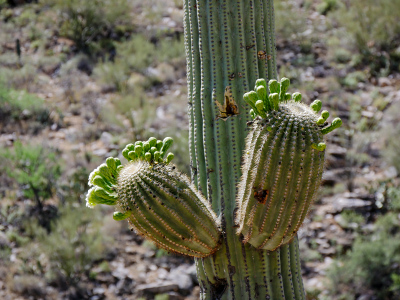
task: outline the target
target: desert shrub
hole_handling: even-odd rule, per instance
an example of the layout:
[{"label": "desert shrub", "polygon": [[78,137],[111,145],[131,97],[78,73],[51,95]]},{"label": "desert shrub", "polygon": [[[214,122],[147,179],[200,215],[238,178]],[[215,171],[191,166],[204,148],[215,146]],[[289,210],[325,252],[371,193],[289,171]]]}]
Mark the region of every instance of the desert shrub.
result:
[{"label": "desert shrub", "polygon": [[125,0],[95,0],[91,1],[69,0],[46,0],[45,2],[57,10],[59,17],[60,35],[70,38],[75,42],[78,49],[86,52],[90,52],[93,43],[102,40],[106,39],[116,34],[116,26],[124,24],[130,24],[130,11],[129,2]]},{"label": "desert shrub", "polygon": [[400,45],[400,0],[384,0],[380,1],[370,0],[354,0],[347,1],[347,5],[338,10],[336,18],[340,25],[344,27],[351,36],[355,46],[361,54],[362,58],[361,63],[370,65],[373,72],[387,72],[390,70],[398,70],[400,59],[398,52],[398,48]]},{"label": "desert shrub", "polygon": [[395,274],[399,274],[400,270],[400,224],[397,213],[388,213],[378,219],[375,225],[375,231],[373,235],[369,237],[358,237],[353,245],[352,250],[348,252],[340,262],[333,264],[328,273],[332,283],[332,288],[331,293],[334,294],[340,291],[355,291],[368,290],[374,293],[377,299],[397,299],[400,295],[397,290]]},{"label": "desert shrub", "polygon": [[20,68],[16,69],[2,68],[0,74],[0,86],[14,89],[19,90],[23,89],[28,91],[36,87],[37,82],[38,78],[37,73],[37,68],[30,63],[26,63]]},{"label": "desert shrub", "polygon": [[41,298],[46,294],[44,281],[40,278],[36,276],[32,275],[17,275],[10,280],[8,285],[12,291],[21,295],[29,295],[35,299]]},{"label": "desert shrub", "polygon": [[0,84],[0,113],[1,119],[5,120],[7,117],[11,117],[15,119],[21,118],[21,113],[25,111],[25,114],[29,113],[38,116],[38,117],[43,114],[48,114],[48,112],[44,105],[44,100],[36,96],[25,91],[17,91],[12,89],[8,89],[4,86]]},{"label": "desert shrub", "polygon": [[392,124],[384,128],[384,132],[382,129],[382,133],[387,137],[386,146],[383,150],[383,155],[384,159],[392,165],[395,166],[398,171],[400,171],[400,140],[396,138],[391,138],[394,137],[399,136],[400,132],[400,128],[399,124]]},{"label": "desert shrub", "polygon": [[159,62],[171,62],[171,61],[179,64],[181,62],[185,63],[185,49],[183,39],[165,38],[160,40],[160,41],[156,47],[156,57]]},{"label": "desert shrub", "polygon": [[342,221],[343,219],[343,224],[341,224],[342,227],[347,228],[353,228],[354,224],[357,227],[361,225],[365,224],[365,219],[363,215],[354,211],[350,210],[346,210],[341,213]]},{"label": "desert shrub", "polygon": [[334,10],[340,7],[341,2],[338,0],[323,0],[322,2],[317,5],[317,11],[322,14],[325,15]]},{"label": "desert shrub", "polygon": [[111,242],[111,238],[101,232],[102,219],[101,212],[97,210],[91,210],[81,207],[75,208],[72,206],[66,206],[60,213],[60,218],[53,222],[51,233],[49,234],[44,233],[38,238],[40,250],[45,254],[49,262],[46,276],[48,280],[68,286],[73,285],[78,283],[82,275],[89,275],[89,270],[94,262],[104,257],[106,253],[108,243]]},{"label": "desert shrub", "polygon": [[64,178],[57,191],[57,194],[61,201],[62,205],[67,205],[73,203],[79,203],[80,206],[85,202],[85,198],[88,188],[88,183],[87,179],[90,173],[86,167],[82,166],[79,166],[75,169]]},{"label": "desert shrub", "polygon": [[[130,92],[134,84],[138,89],[142,88],[146,88],[153,83],[157,83],[168,77],[164,73],[171,75],[171,71],[166,72],[161,67],[155,71],[156,75],[148,72],[148,67],[156,67],[162,63],[164,66],[170,64],[184,66],[185,60],[183,41],[178,39],[165,36],[159,37],[156,44],[151,43],[146,36],[138,34],[134,36],[128,41],[115,43],[116,49],[116,56],[102,63],[98,64],[94,71],[94,75],[101,83],[113,86],[116,90],[124,93]],[[137,73],[148,76],[143,80],[139,81],[131,76]],[[173,74],[174,69],[171,66]]]},{"label": "desert shrub", "polygon": [[[275,17],[275,24],[276,34],[278,38],[290,39],[292,40],[298,38],[300,33],[304,32],[306,28],[306,14],[302,11],[296,8],[294,1],[285,0],[281,1],[274,1]],[[296,17],[287,18],[290,15],[294,15],[295,13]],[[296,13],[293,12],[296,10]]]},{"label": "desert shrub", "polygon": [[44,147],[40,145],[24,145],[19,142],[15,142],[13,150],[1,151],[0,156],[2,160],[1,164],[4,171],[5,170],[8,176],[16,182],[26,198],[30,199],[36,202],[37,207],[41,210],[43,207],[43,202],[54,195],[56,183],[61,174],[61,168],[59,158],[57,152],[49,148]]},{"label": "desert shrub", "polygon": [[387,199],[388,205],[390,210],[395,211],[399,211],[400,213],[400,187],[390,186],[392,187],[388,187],[387,192]]},{"label": "desert shrub", "polygon": [[128,41],[116,43],[116,57],[98,65],[94,71],[94,76],[99,79],[100,82],[104,84],[112,84],[118,91],[122,91],[126,90],[127,82],[132,72],[144,73],[145,69],[149,67],[150,65],[155,63],[156,54],[154,45],[143,35],[136,35]]}]

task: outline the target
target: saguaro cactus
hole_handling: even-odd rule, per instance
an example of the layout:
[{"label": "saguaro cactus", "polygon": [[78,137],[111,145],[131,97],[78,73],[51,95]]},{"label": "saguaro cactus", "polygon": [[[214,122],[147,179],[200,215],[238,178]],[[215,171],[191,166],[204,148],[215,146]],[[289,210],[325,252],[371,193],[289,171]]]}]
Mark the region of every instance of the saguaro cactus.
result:
[{"label": "saguaro cactus", "polygon": [[[127,219],[134,229],[167,250],[195,257],[202,299],[305,299],[300,267],[297,232],[308,211],[322,176],[325,146],[322,136],[341,125],[340,119],[335,119],[330,126],[326,121],[330,114],[325,110],[318,116],[322,104],[318,99],[309,106],[301,103],[301,93],[288,94],[289,80],[285,78],[278,82],[277,77],[274,28],[273,0],[185,0],[185,39],[187,59],[189,130],[189,148],[191,160],[191,181],[177,171],[171,162],[172,154],[164,156],[172,141],[168,138],[161,142],[152,137],[147,141],[128,145],[122,153],[129,163],[123,167],[118,159],[110,158],[92,173],[88,183],[93,186],[87,197],[88,206],[99,204],[116,205],[115,220]],[[254,91],[248,91],[254,83]]]}]

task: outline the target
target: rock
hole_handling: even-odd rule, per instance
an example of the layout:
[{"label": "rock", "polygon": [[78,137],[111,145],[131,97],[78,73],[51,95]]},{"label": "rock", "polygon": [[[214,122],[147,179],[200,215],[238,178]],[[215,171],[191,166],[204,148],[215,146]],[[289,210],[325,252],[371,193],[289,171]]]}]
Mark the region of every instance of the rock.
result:
[{"label": "rock", "polygon": [[316,277],[312,278],[307,280],[307,278],[304,283],[305,283],[305,287],[307,291],[311,291],[322,290],[324,289],[324,283],[323,285],[324,280],[322,279],[325,277]]},{"label": "rock", "polygon": [[400,91],[393,91],[391,92],[386,96],[385,101],[386,99],[389,103],[396,102],[400,102]]},{"label": "rock", "polygon": [[385,170],[384,171],[384,175],[389,179],[396,178],[398,175],[397,169],[393,166],[390,167],[389,167]]},{"label": "rock", "polygon": [[389,78],[385,77],[380,77],[378,80],[378,84],[380,87],[384,87],[392,85],[391,84],[391,82]]},{"label": "rock", "polygon": [[359,300],[372,300],[376,298],[370,295],[365,294],[360,296],[356,299]]},{"label": "rock", "polygon": [[182,293],[189,294],[193,286],[193,282],[191,276],[187,273],[186,269],[189,267],[186,265],[182,265],[177,268],[171,270],[167,278],[169,280],[174,283],[176,283],[179,287],[179,288]]},{"label": "rock", "polygon": [[197,265],[193,264],[191,266],[186,269],[186,273],[191,277],[193,282],[197,285],[199,284],[197,276],[196,266]]},{"label": "rock", "polygon": [[374,117],[375,113],[376,112],[370,111],[362,111],[361,114],[361,116],[368,118],[370,118],[370,119]]},{"label": "rock", "polygon": [[392,86],[384,86],[386,87],[381,87],[379,90],[379,92],[385,96],[389,95],[390,93],[394,91],[394,87]]},{"label": "rock", "polygon": [[350,173],[350,169],[348,168],[339,168],[341,169],[328,170],[323,173],[322,182],[321,184],[324,185],[334,186],[337,182],[342,182],[346,179],[349,178]]},{"label": "rock", "polygon": [[342,211],[346,209],[357,210],[369,210],[372,206],[373,205],[372,201],[368,201],[356,198],[337,197],[334,201],[333,203],[333,207],[336,213],[342,212]]},{"label": "rock", "polygon": [[105,291],[104,288],[100,287],[97,287],[93,289],[93,294],[96,295],[104,295]]},{"label": "rock", "polygon": [[157,274],[158,272],[158,279],[162,280],[166,280],[168,278],[169,274],[169,273],[166,269],[162,268],[159,268]]},{"label": "rock", "polygon": [[135,283],[133,280],[127,277],[118,282],[115,287],[115,290],[116,294],[120,295],[127,294],[131,294],[133,289],[134,289]]},{"label": "rock", "polygon": [[127,277],[129,273],[129,270],[125,268],[123,262],[115,261],[114,260],[111,264],[111,265],[116,268],[112,271],[112,276],[113,276],[118,279],[121,280]]},{"label": "rock", "polygon": [[334,144],[330,144],[327,148],[327,154],[326,159],[331,169],[336,168],[342,168],[346,166],[346,162],[345,160],[347,152],[347,149]]},{"label": "rock", "polygon": [[185,298],[183,296],[176,292],[169,292],[167,294],[168,296],[168,300],[184,300]]},{"label": "rock", "polygon": [[330,144],[328,148],[327,146],[327,153],[330,155],[332,155],[338,158],[345,158],[347,151],[347,149],[338,145],[334,144]]},{"label": "rock", "polygon": [[11,246],[10,242],[8,238],[4,232],[0,231],[0,249],[8,248],[12,247]]},{"label": "rock", "polygon": [[109,148],[112,144],[112,141],[113,137],[110,133],[106,132],[102,132],[100,139],[103,143],[105,147]]},{"label": "rock", "polygon": [[149,284],[145,284],[137,286],[136,290],[141,294],[147,293],[154,294],[159,294],[174,291],[178,291],[179,287],[178,284],[172,282],[168,282],[164,281],[165,282],[157,282]]},{"label": "rock", "polygon": [[96,156],[103,157],[107,156],[108,151],[109,153],[108,149],[102,148],[100,149],[95,150],[91,153]]}]

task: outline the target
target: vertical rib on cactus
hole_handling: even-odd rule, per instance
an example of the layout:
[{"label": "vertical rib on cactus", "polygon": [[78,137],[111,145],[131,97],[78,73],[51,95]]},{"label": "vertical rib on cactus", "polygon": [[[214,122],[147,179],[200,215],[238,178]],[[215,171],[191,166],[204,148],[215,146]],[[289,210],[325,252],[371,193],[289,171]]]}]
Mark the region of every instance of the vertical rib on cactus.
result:
[{"label": "vertical rib on cactus", "polygon": [[248,108],[242,97],[259,77],[276,78],[276,63],[273,0],[257,0],[251,1],[235,0],[185,0],[185,41],[187,57],[187,68],[189,103],[188,108],[190,125],[189,136],[192,177],[193,181],[209,200],[215,212],[221,215],[223,238],[222,247],[211,257],[197,260],[197,270],[201,288],[201,299],[269,299],[303,299],[302,285],[294,283],[301,281],[298,256],[292,253],[297,247],[297,242],[287,245],[284,260],[280,251],[269,254],[267,251],[259,250],[248,244],[243,244],[235,233],[235,198],[237,194],[237,185],[241,175],[241,157],[245,146],[246,124],[250,119],[247,112]]}]

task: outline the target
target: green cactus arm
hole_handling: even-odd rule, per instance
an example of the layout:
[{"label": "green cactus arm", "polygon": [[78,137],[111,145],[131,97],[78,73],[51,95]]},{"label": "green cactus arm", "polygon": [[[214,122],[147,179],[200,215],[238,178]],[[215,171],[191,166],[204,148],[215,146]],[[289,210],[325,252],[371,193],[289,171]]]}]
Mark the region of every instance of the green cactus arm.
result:
[{"label": "green cactus arm", "polygon": [[93,187],[88,191],[87,206],[92,207],[98,204],[114,205],[118,209],[113,215],[114,220],[118,221],[127,220],[138,233],[150,239],[159,246],[169,251],[195,257],[203,257],[211,255],[218,249],[220,241],[219,221],[205,198],[190,182],[189,178],[177,171],[174,165],[170,163],[173,157],[171,152],[164,159],[159,150],[164,154],[172,144],[172,138],[166,138],[161,142],[152,137],[147,141],[127,145],[122,152],[128,161],[128,165],[122,166],[119,159],[108,158],[106,162],[93,171],[89,178],[89,184]]},{"label": "green cactus arm", "polygon": [[[313,200],[322,177],[322,167],[324,163],[324,151],[327,145],[322,141],[325,128],[321,129],[317,113],[321,108],[321,103],[318,99],[317,108],[309,107],[299,101],[301,94],[296,92],[296,99],[287,101],[281,98],[278,106],[274,105],[269,111],[265,112],[261,100],[257,100],[258,106],[259,118],[253,122],[244,154],[243,175],[239,187],[239,192],[237,198],[239,208],[236,222],[239,226],[237,232],[243,236],[243,241],[252,245],[257,248],[273,251],[292,240],[304,219]],[[279,90],[286,94],[289,86],[289,80],[284,78],[279,82],[273,79],[269,83],[269,90],[275,92]],[[324,122],[329,115],[328,111],[322,111]],[[274,98],[278,99],[278,94],[274,92]],[[334,120],[333,125],[339,122]]]}]

